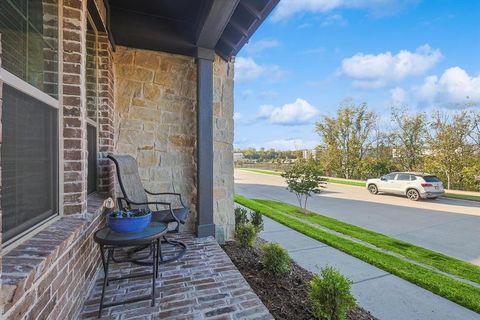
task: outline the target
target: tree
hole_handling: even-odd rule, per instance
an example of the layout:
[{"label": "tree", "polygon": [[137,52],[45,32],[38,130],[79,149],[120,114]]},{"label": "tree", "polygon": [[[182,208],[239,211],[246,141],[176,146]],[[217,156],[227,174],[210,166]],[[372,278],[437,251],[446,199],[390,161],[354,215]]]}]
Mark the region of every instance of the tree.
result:
[{"label": "tree", "polygon": [[472,160],[473,151],[473,145],[468,143],[468,139],[473,129],[474,120],[467,111],[462,111],[457,113],[452,116],[447,113],[436,111],[433,116],[430,124],[431,130],[431,134],[428,139],[429,152],[425,159],[425,164],[427,169],[439,173],[446,178],[447,188],[458,187],[462,188],[465,181],[464,168],[474,164]]},{"label": "tree", "polygon": [[473,111],[471,112],[472,122],[472,129],[470,135],[472,139],[476,146],[476,151],[480,153],[480,111]]},{"label": "tree", "polygon": [[303,209],[304,213],[307,213],[307,202],[309,197],[316,193],[320,193],[325,184],[326,179],[322,177],[322,175],[318,163],[312,160],[299,159],[286,170],[281,176],[285,178],[287,185],[287,189],[295,194],[301,208]]},{"label": "tree", "polygon": [[359,165],[374,142],[377,116],[374,112],[368,111],[367,104],[363,103],[357,106],[350,100],[345,100],[337,111],[336,117],[323,116],[323,119],[316,123],[316,131],[320,136],[322,140],[322,146],[324,159],[329,162],[328,169],[339,173],[347,179],[358,176]]},{"label": "tree", "polygon": [[410,114],[407,108],[396,108],[394,107],[391,114],[395,127],[391,135],[394,154],[394,158],[402,167],[401,169],[409,171],[421,170],[423,167],[423,156],[427,134],[427,128],[426,115],[423,113],[416,113]]}]

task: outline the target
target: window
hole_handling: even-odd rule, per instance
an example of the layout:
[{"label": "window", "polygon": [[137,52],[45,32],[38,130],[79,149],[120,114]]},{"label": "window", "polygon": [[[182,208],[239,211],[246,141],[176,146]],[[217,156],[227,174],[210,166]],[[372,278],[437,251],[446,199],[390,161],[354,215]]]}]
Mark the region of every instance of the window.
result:
[{"label": "window", "polygon": [[87,23],[86,48],[87,49],[86,64],[86,80],[87,114],[87,120],[88,164],[87,189],[88,194],[95,192],[97,184],[97,135],[98,93],[98,47],[97,32],[92,21],[89,16]]},{"label": "window", "polygon": [[435,176],[425,176],[422,178],[426,181],[425,182],[433,183],[434,182],[441,182],[439,178]]},{"label": "window", "polygon": [[2,45],[2,68],[35,87],[53,97],[57,98],[58,88],[57,84],[58,58],[57,52],[58,40],[58,12],[56,0],[24,0],[20,1],[2,0],[0,4],[0,29]]},{"label": "window", "polygon": [[411,179],[411,175],[409,174],[398,174],[397,176],[397,180],[404,181],[410,181]]},{"label": "window", "polygon": [[0,29],[2,45],[2,66],[0,76],[3,81],[1,170],[2,187],[1,191],[2,217],[2,241],[7,243],[49,218],[58,214],[58,166],[59,153],[58,146],[59,137],[58,93],[58,10],[56,0],[24,0],[20,1],[2,0],[0,4]]},{"label": "window", "polygon": [[394,180],[394,179],[396,175],[397,174],[388,174],[383,177],[385,180]]}]

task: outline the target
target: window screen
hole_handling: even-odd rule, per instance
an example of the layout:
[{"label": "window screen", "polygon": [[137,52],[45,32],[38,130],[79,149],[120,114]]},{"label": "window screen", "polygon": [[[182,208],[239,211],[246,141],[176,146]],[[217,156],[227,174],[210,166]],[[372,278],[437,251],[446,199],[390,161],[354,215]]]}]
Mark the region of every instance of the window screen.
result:
[{"label": "window screen", "polygon": [[58,212],[58,110],[47,105],[7,85],[3,85],[3,94],[2,127],[3,140],[1,151],[1,177],[2,181],[1,196],[3,214],[2,221],[3,242],[8,240]]},{"label": "window screen", "polygon": [[97,183],[96,179],[97,175],[97,158],[96,160],[97,154],[97,128],[91,125],[87,125],[87,130],[88,152],[88,173],[87,182],[88,186],[87,190],[88,194],[95,192]]},{"label": "window screen", "polygon": [[2,67],[6,70],[53,97],[57,98],[57,74],[58,58],[57,54],[58,40],[58,12],[56,0],[0,0],[0,28],[2,47]]},{"label": "window screen", "polygon": [[96,191],[97,177],[97,131],[98,89],[98,50],[97,33],[91,19],[87,19],[86,50],[86,65],[85,76],[86,80],[87,116],[89,120],[87,127],[88,153],[88,162],[87,191],[89,194]]}]

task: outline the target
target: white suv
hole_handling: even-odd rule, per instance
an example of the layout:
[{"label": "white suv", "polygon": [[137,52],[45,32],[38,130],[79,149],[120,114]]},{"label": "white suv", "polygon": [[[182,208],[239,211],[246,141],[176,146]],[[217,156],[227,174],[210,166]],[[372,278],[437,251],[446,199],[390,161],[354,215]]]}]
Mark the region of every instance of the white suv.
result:
[{"label": "white suv", "polygon": [[367,179],[366,186],[370,193],[377,194],[380,192],[393,194],[404,195],[409,199],[415,201],[419,200],[421,198],[425,199],[427,198],[434,199],[445,194],[443,184],[436,176],[422,173],[404,172],[394,172],[384,176],[379,179]]}]

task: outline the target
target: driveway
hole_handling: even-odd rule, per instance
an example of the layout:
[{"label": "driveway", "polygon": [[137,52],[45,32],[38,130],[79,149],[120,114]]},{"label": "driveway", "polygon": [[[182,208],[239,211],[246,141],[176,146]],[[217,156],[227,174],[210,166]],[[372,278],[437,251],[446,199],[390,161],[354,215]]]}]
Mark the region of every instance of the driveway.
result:
[{"label": "driveway", "polygon": [[[310,210],[330,217],[375,231],[454,257],[480,265],[480,203],[476,202],[444,198],[435,200],[427,200],[414,202],[402,197],[387,195],[371,195],[365,188],[343,185],[329,184],[322,194],[313,196],[309,201],[308,206]],[[235,192],[246,197],[276,200],[298,205],[296,197],[288,191],[282,177],[250,172],[235,169]]]}]

